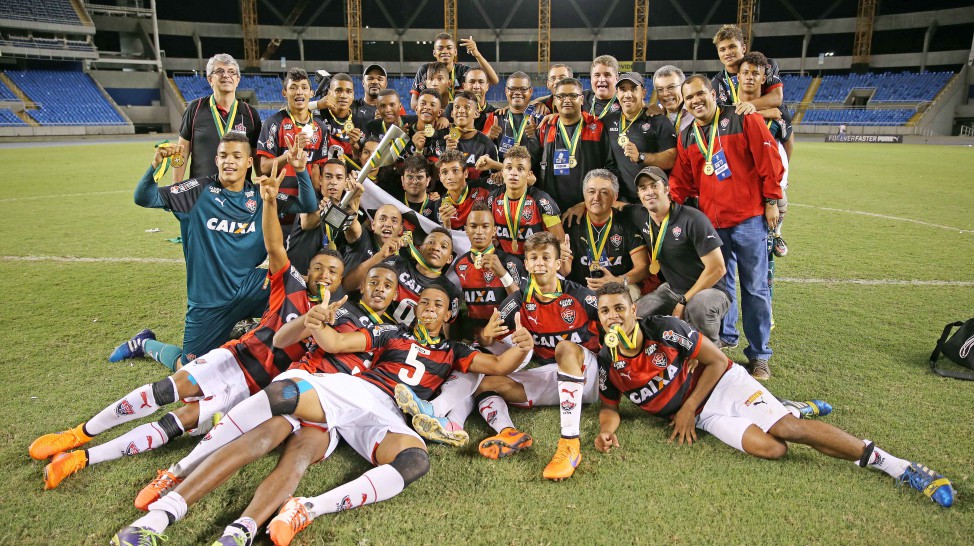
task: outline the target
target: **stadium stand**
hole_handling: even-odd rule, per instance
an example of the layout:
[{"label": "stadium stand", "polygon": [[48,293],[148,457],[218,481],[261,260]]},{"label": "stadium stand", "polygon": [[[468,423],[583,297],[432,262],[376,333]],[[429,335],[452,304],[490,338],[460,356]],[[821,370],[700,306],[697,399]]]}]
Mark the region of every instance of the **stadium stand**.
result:
[{"label": "stadium stand", "polygon": [[0,101],[20,101],[20,99],[2,82],[0,82]]},{"label": "stadium stand", "polygon": [[24,36],[9,35],[7,40],[0,40],[0,44],[18,47],[49,50],[59,50],[89,52],[97,51],[93,44],[85,40],[74,40],[65,38]]},{"label": "stadium stand", "polygon": [[27,124],[9,109],[5,108],[0,108],[0,126],[26,126]]},{"label": "stadium stand", "polygon": [[3,0],[0,4],[0,19],[4,18],[9,19],[80,25],[82,23],[70,0]]},{"label": "stadium stand", "polygon": [[784,92],[783,103],[790,104],[800,102],[803,98],[813,80],[811,75],[802,76],[793,74],[785,74],[781,76],[784,87]]},{"label": "stadium stand", "polygon": [[812,125],[841,125],[888,126],[903,126],[916,113],[916,109],[808,109],[805,114],[802,123]]},{"label": "stadium stand", "polygon": [[876,92],[869,102],[931,102],[952,76],[952,72],[905,72],[896,74],[887,72],[880,74],[872,73],[862,74],[826,75],[822,77],[822,82],[813,100],[816,103],[827,103],[844,102],[854,88],[875,88]]},{"label": "stadium stand", "polygon": [[[5,74],[26,94],[29,99],[37,104],[38,108],[29,112],[30,116],[42,125],[125,125],[126,121],[104,96],[89,75],[79,71],[26,70],[24,71],[6,71]],[[57,106],[45,107],[45,102]]]}]

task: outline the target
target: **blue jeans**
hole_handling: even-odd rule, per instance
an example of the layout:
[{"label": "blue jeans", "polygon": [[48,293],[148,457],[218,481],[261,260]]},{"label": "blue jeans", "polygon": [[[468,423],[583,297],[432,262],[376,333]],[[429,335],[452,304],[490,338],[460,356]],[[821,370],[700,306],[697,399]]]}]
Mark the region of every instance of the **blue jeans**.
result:
[{"label": "blue jeans", "polygon": [[721,339],[730,344],[736,343],[739,337],[736,325],[738,316],[736,300],[736,277],[741,277],[741,304],[744,333],[750,345],[743,351],[749,359],[769,359],[772,353],[769,343],[771,324],[771,298],[768,282],[768,254],[767,245],[768,229],[764,215],[758,215],[730,228],[716,229],[724,244],[720,247],[725,261],[727,271],[725,278],[730,299],[730,307],[722,322]]}]

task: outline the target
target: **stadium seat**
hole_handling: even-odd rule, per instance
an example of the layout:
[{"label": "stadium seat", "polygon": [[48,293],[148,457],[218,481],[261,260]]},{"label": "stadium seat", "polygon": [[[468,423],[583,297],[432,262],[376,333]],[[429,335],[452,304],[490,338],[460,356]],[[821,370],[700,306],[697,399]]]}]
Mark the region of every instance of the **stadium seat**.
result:
[{"label": "stadium seat", "polygon": [[81,25],[82,23],[70,0],[3,0],[0,4],[0,18],[30,21],[39,21],[53,23]]},{"label": "stadium seat", "polygon": [[876,89],[869,103],[912,102],[931,102],[953,75],[953,72],[913,72],[893,73],[887,72],[880,74],[875,73],[859,74],[829,75],[823,76],[821,85],[814,98],[814,103],[843,103],[851,91],[857,88]]},{"label": "stadium seat", "polygon": [[27,124],[9,109],[5,108],[0,108],[0,127],[11,126],[26,126]]},{"label": "stadium seat", "polygon": [[[113,106],[104,96],[89,75],[80,71],[25,70],[23,71],[7,71],[6,75],[39,107],[29,113],[40,125],[123,125],[127,123]],[[55,106],[46,108],[45,102]]]}]

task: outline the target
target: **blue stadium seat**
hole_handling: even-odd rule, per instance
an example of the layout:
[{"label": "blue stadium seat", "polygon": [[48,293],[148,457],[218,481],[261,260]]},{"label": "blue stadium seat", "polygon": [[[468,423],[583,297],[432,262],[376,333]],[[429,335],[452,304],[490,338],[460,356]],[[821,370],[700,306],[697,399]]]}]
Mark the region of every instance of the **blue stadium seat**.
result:
[{"label": "blue stadium seat", "polygon": [[26,126],[27,124],[9,109],[5,108],[0,108],[0,127],[7,126]]},{"label": "blue stadium seat", "polygon": [[849,74],[823,76],[822,83],[815,96],[813,102],[820,103],[844,102],[851,91],[856,88],[875,89],[875,95],[870,99],[870,103],[910,102],[931,102],[954,74],[948,71],[947,72],[921,72]]},{"label": "blue stadium seat", "polygon": [[[119,113],[102,94],[100,90],[88,74],[80,71],[26,70],[24,71],[7,71],[6,75],[26,94],[29,99],[37,104],[38,109],[30,111],[30,115],[42,125],[123,125],[127,123]],[[63,89],[70,89],[71,93],[65,93]],[[49,107],[46,103],[53,105]]]},{"label": "blue stadium seat", "polygon": [[3,0],[0,4],[0,18],[68,24],[81,25],[82,23],[70,0]]},{"label": "blue stadium seat", "polygon": [[916,109],[808,109],[802,120],[802,124],[815,125],[839,125],[884,126],[903,126],[915,113]]}]

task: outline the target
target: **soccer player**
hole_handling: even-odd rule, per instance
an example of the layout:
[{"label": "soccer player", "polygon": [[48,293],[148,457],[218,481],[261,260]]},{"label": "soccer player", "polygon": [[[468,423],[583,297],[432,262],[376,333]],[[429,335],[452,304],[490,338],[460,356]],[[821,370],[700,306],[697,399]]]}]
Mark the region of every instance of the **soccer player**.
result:
[{"label": "soccer player", "polygon": [[552,121],[543,122],[539,130],[539,138],[543,148],[541,167],[540,188],[553,197],[559,208],[564,211],[583,201],[582,186],[584,174],[593,169],[602,168],[615,171],[616,165],[611,152],[608,133],[600,120],[582,110],[584,96],[581,83],[575,79],[564,79],[557,85],[555,95],[558,117]]},{"label": "soccer player", "polygon": [[[474,128],[479,131],[484,131],[487,117],[498,109],[486,100],[486,95],[489,90],[490,86],[485,73],[482,69],[475,67],[468,71],[464,79],[462,88],[474,96],[476,100],[477,117],[474,121]],[[452,119],[453,103],[450,102],[443,114],[447,119]]]},{"label": "soccer player", "polygon": [[[273,335],[286,321],[306,312],[310,307],[309,298],[320,296],[326,288],[339,286],[343,265],[337,253],[320,254],[312,259],[307,282],[290,264],[284,249],[283,236],[276,215],[278,190],[284,176],[272,171],[272,177],[258,177],[263,205],[262,216],[263,232],[270,268],[266,273],[271,286],[269,306],[257,328],[187,364],[174,374],[157,382],[141,386],[110,405],[89,420],[68,431],[41,436],[28,447],[31,457],[38,460],[54,457],[44,470],[45,489],[54,489],[66,477],[88,466],[154,449],[192,429],[205,433],[213,416],[227,411],[234,405],[260,390],[305,351],[301,343],[277,350],[272,345]],[[181,399],[191,399],[195,402],[168,413],[155,423],[144,424],[108,442],[85,450],[69,451],[90,441],[96,436],[116,426],[151,415],[159,409]],[[304,151],[297,151],[293,160],[298,170],[304,167]]]},{"label": "soccer player", "polygon": [[[530,77],[526,73],[518,71],[512,74],[507,80],[505,91],[509,106],[503,114],[496,111],[487,114],[482,130],[486,135],[493,140],[498,149],[499,160],[502,161],[510,149],[515,146],[525,146],[533,158],[541,158],[541,146],[537,136],[537,120],[534,115],[535,107],[528,107],[531,100],[532,90]],[[536,165],[532,162],[532,170],[539,170]]]},{"label": "soccer player", "polygon": [[360,237],[349,241],[349,246],[344,258],[346,269],[343,282],[343,288],[348,291],[354,290],[362,281],[367,271],[373,266],[387,259],[396,254],[401,246],[400,238],[403,234],[403,219],[402,215],[395,205],[388,204],[378,208],[373,215],[371,229],[364,229]]},{"label": "soccer player", "polygon": [[524,243],[532,234],[547,231],[553,233],[558,240],[564,240],[565,232],[560,219],[561,211],[551,197],[532,183],[531,158],[526,146],[513,146],[504,158],[502,173],[505,187],[492,190],[487,202],[492,206],[496,230],[495,238],[501,249],[519,257],[524,256]]},{"label": "soccer player", "polygon": [[[439,62],[427,64],[425,80],[425,88],[420,93],[427,90],[436,94],[440,100],[440,104],[450,106],[452,102],[455,90],[451,84],[451,76],[449,68],[445,63]],[[446,123],[450,123],[447,118]]]},{"label": "soccer player", "polygon": [[[437,210],[434,206],[440,195],[428,191],[431,180],[430,173],[430,164],[423,155],[413,155],[406,158],[401,179],[404,197],[403,201],[405,205],[418,214],[435,222],[438,221]],[[415,230],[417,226],[407,226],[407,231]],[[420,96],[420,103],[424,101],[424,96]]]},{"label": "soccer player", "polygon": [[735,25],[723,25],[715,35],[713,41],[720,61],[724,66],[723,70],[715,75],[711,82],[713,88],[720,103],[726,105],[734,105],[737,113],[743,115],[766,109],[780,107],[783,101],[783,85],[778,75],[777,65],[772,62],[768,66],[767,79],[763,85],[760,96],[751,101],[744,101],[740,99],[738,92],[739,83],[737,76],[740,62],[746,52],[743,31]]},{"label": "soccer player", "polygon": [[435,142],[435,152],[440,156],[452,150],[462,152],[469,179],[477,179],[488,176],[488,170],[499,168],[497,151],[497,147],[489,137],[475,128],[474,123],[478,116],[476,98],[469,91],[458,91],[453,101],[453,114],[454,127]]},{"label": "soccer player", "polygon": [[410,115],[401,115],[401,107],[400,98],[394,89],[385,89],[379,93],[379,104],[377,110],[377,118],[371,121],[366,125],[365,134],[366,138],[376,137],[380,140],[390,127],[394,125],[402,128],[416,124],[416,116]]},{"label": "soccer player", "polygon": [[[453,98],[453,91],[460,89],[471,67],[467,65],[456,62],[458,54],[457,43],[451,34],[441,33],[434,38],[433,53],[436,62],[443,63],[449,76],[449,95],[444,104],[451,102]],[[471,37],[467,39],[461,39],[459,45],[466,48],[468,54],[474,57],[485,74],[489,84],[497,84],[500,80],[490,64],[479,51],[476,43]],[[411,92],[411,104],[414,111],[416,108],[416,101],[420,92],[425,88],[428,65],[422,65],[417,72]]]},{"label": "soccer player", "polygon": [[515,372],[509,375],[485,377],[478,388],[476,400],[479,412],[497,434],[482,441],[479,446],[480,454],[492,459],[503,458],[533,445],[531,436],[515,428],[508,412],[507,402],[526,408],[542,405],[559,405],[561,409],[561,437],[555,454],[542,473],[546,479],[561,480],[570,477],[581,458],[579,443],[579,422],[582,403],[594,402],[596,398],[596,352],[599,346],[595,294],[590,290],[569,280],[561,281],[557,275],[564,247],[550,232],[533,234],[525,244],[525,265],[530,277],[528,282],[501,304],[499,312],[505,331],[511,331],[518,326],[512,318],[519,315],[521,323],[534,338],[534,360],[540,366]]},{"label": "soccer player", "polygon": [[436,125],[442,113],[442,109],[439,95],[431,89],[425,89],[420,93],[417,103],[417,122],[409,128],[411,145],[405,152],[404,156],[418,155],[428,159],[436,159],[435,143],[445,135],[445,130],[438,130]]},{"label": "soccer player", "polygon": [[[238,321],[261,315],[267,304],[267,292],[263,288],[266,271],[257,267],[266,256],[260,219],[262,208],[256,185],[246,179],[247,171],[253,164],[252,151],[246,136],[234,131],[223,136],[215,158],[218,174],[159,188],[154,181],[153,174],[176,149],[172,148],[157,148],[152,164],[135,189],[135,204],[144,207],[170,210],[179,221],[187,270],[187,306],[182,349],[156,341],[151,331],[146,329],[115,349],[110,359],[114,361],[149,355],[172,370],[228,341],[231,330]],[[313,211],[316,206],[314,191],[306,170],[298,172],[298,197],[281,194],[279,210],[290,213]],[[285,154],[294,158],[302,151],[296,143]]]},{"label": "soccer player", "polygon": [[[263,391],[231,410],[197,449],[215,454],[199,465],[185,481],[150,507],[149,513],[120,531],[113,540],[115,544],[133,543],[159,536],[171,523],[183,518],[191,505],[253,459],[235,447],[261,441],[255,427],[277,416],[284,416],[296,426],[301,422],[329,428],[326,457],[335,449],[339,436],[376,467],[354,480],[315,497],[289,499],[267,528],[275,545],[289,544],[295,535],[319,516],[390,499],[429,471],[429,460],[423,440],[408,426],[391,396],[397,384],[407,384],[426,399],[455,369],[477,373],[506,374],[515,368],[534,345],[529,333],[519,326],[511,336],[516,345],[499,357],[481,353],[461,343],[450,342],[440,334],[449,313],[449,296],[436,286],[424,289],[417,307],[418,319],[414,327],[383,325],[341,334],[325,323],[311,324],[316,342],[328,353],[345,353],[375,350],[376,358],[372,368],[359,375],[333,374],[312,375],[304,371],[290,371]],[[251,536],[240,535],[242,544],[248,544]],[[274,444],[266,442],[268,452]]]},{"label": "soccer player", "polygon": [[727,271],[724,277],[731,306],[723,320],[720,338],[723,346],[737,346],[739,334],[736,327],[737,307],[735,294],[736,278],[740,277],[744,331],[750,345],[744,351],[754,378],[764,380],[771,376],[769,361],[772,352],[769,342],[771,323],[771,303],[768,282],[768,231],[775,227],[778,217],[777,199],[781,197],[781,162],[776,144],[760,115],[741,115],[729,108],[719,108],[710,82],[704,75],[696,74],[684,81],[683,92],[687,107],[696,121],[680,135],[677,161],[670,176],[671,199],[681,204],[688,196],[699,195],[700,210],[707,215],[723,243],[721,247]]},{"label": "soccer player", "polygon": [[[671,419],[673,430],[669,440],[692,445],[697,439],[696,428],[706,431],[733,448],[763,459],[778,459],[786,456],[789,442],[804,444],[828,456],[855,462],[859,466],[877,469],[923,493],[942,507],[953,505],[954,490],[949,480],[921,464],[898,458],[882,450],[869,440],[861,440],[836,427],[823,422],[797,419],[762,385],[748,375],[742,367],[729,360],[715,345],[686,323],[674,317],[654,316],[639,319],[627,288],[612,282],[598,291],[598,315],[607,338],[598,356],[599,393],[602,403],[599,415],[600,431],[595,440],[595,448],[605,453],[620,445],[616,433],[620,423],[619,404],[623,396],[648,413]],[[686,365],[693,359],[698,365]]]},{"label": "soccer player", "polygon": [[[460,309],[460,302],[463,296],[458,286],[444,275],[444,268],[453,261],[453,240],[448,230],[439,227],[433,229],[425,238],[418,248],[412,243],[404,244],[401,251],[383,260],[394,268],[399,280],[398,293],[389,312],[399,324],[410,325],[415,318],[414,310],[422,290],[435,285],[439,286],[450,296],[449,303],[451,312],[448,322],[452,322],[457,319]],[[370,264],[375,257],[364,263]]]},{"label": "soccer player", "polygon": [[328,93],[332,98],[333,106],[322,108],[321,113],[328,132],[328,144],[341,146],[345,154],[350,156],[354,155],[354,150],[364,136],[364,128],[369,120],[364,121],[359,119],[357,124],[352,108],[354,100],[354,83],[351,77],[345,73],[339,73],[332,76],[329,85]]},{"label": "soccer player", "polygon": [[673,126],[677,134],[686,129],[693,120],[693,116],[685,110],[682,92],[682,85],[686,77],[682,70],[672,65],[665,65],[657,70],[653,76],[653,84],[660,104],[665,114]]},{"label": "soccer player", "polygon": [[649,276],[649,259],[647,248],[636,224],[627,220],[626,214],[613,210],[613,205],[617,200],[620,186],[616,176],[604,169],[594,169],[585,175],[583,189],[585,213],[582,220],[566,227],[571,252],[565,261],[568,267],[561,271],[570,280],[594,290],[609,282],[621,282],[638,294],[640,283]]},{"label": "soccer player", "polygon": [[644,106],[645,92],[642,76],[637,73],[631,72],[622,75],[616,85],[616,96],[622,110],[607,113],[602,120],[610,135],[609,141],[615,162],[620,173],[620,191],[618,195],[622,200],[632,203],[638,203],[638,195],[633,181],[642,168],[648,166],[656,166],[668,171],[672,166],[676,157],[676,136],[672,125],[665,116],[650,116],[646,114]]},{"label": "soccer player", "polygon": [[[447,193],[431,205],[438,211],[440,223],[450,229],[462,229],[473,204],[477,202],[486,202],[490,193],[488,189],[482,186],[482,182],[478,180],[476,187],[468,184],[467,156],[461,151],[454,148],[446,151],[440,156],[437,166],[440,182],[444,187]],[[481,133],[476,133],[482,137],[487,138]]]},{"label": "soccer player", "polygon": [[202,179],[216,172],[211,158],[216,157],[218,145],[225,134],[234,131],[244,134],[253,151],[257,151],[257,142],[262,126],[258,112],[247,103],[236,99],[235,92],[240,82],[240,69],[236,60],[228,54],[223,53],[212,56],[207,62],[205,71],[208,84],[213,90],[212,94],[189,102],[184,112],[179,131],[178,144],[184,152],[184,162],[173,166],[173,181],[185,180],[185,162],[190,162],[190,179]]},{"label": "soccer player", "polygon": [[616,86],[619,73],[619,63],[612,55],[602,55],[593,60],[590,72],[592,89],[585,91],[584,98],[584,111],[600,120],[611,112],[617,112],[621,109],[616,99]]}]

